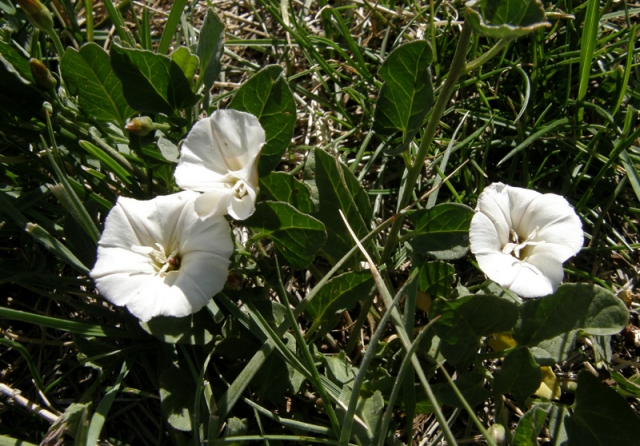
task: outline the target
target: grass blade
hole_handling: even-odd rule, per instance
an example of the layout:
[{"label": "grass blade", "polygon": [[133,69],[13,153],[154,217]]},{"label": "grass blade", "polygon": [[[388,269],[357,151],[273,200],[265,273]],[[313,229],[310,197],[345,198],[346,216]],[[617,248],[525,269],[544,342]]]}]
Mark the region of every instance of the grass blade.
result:
[{"label": "grass blade", "polygon": [[179,23],[185,6],[188,0],[176,0],[173,4],[168,18],[165,24],[163,32],[157,50],[158,54],[167,54],[174,37],[177,27]]},{"label": "grass blade", "polygon": [[112,405],[116,395],[119,390],[123,380],[129,372],[130,368],[131,357],[128,355],[123,363],[117,379],[113,386],[110,387],[103,398],[98,405],[89,425],[86,443],[87,446],[92,446],[98,444],[99,437],[107,417],[107,415]]},{"label": "grass blade", "polygon": [[[587,92],[592,62],[597,39],[597,35],[599,27],[599,19],[600,15],[599,8],[600,0],[588,0],[587,5],[587,10],[582,32],[580,51],[580,81],[577,99],[578,102],[583,101]],[[582,123],[584,116],[584,109],[581,105],[578,109],[578,114],[577,121]]]},{"label": "grass blade", "polygon": [[39,315],[7,308],[0,307],[0,317],[34,324],[71,333],[89,337],[135,338],[145,338],[148,336],[118,329],[99,325],[60,319],[53,317]]}]

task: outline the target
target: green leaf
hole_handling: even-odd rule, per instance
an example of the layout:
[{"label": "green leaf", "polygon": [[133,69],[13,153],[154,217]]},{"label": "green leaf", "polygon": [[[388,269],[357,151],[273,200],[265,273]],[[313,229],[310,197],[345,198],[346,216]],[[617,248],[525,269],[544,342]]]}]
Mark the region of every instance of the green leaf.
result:
[{"label": "green leaf", "polygon": [[[247,419],[241,419],[236,417],[232,417],[227,419],[224,431],[222,435],[223,438],[235,437],[239,437],[248,433],[249,429],[249,424]],[[241,446],[244,444],[242,441],[230,442],[228,441],[224,443],[230,446]]]},{"label": "green leaf", "polygon": [[538,446],[538,435],[544,425],[547,416],[552,407],[552,403],[543,403],[535,405],[527,412],[521,418],[514,432],[513,439],[513,446]]},{"label": "green leaf", "polygon": [[[257,379],[252,382],[252,390],[259,394],[262,399],[268,400],[275,404],[279,404],[283,399],[288,390],[294,394],[298,392],[304,380],[304,376],[299,372],[279,355],[270,355],[266,360],[260,369],[260,374],[261,378]],[[293,335],[287,332],[283,337],[283,342],[295,355],[296,351],[296,341]]]},{"label": "green leaf", "polygon": [[35,240],[55,255],[82,274],[88,275],[90,270],[60,241],[40,225],[31,223],[27,223],[25,227],[25,232],[32,236]]},{"label": "green leaf", "polygon": [[132,185],[131,174],[125,169],[112,157],[100,148],[88,141],[80,140],[79,145],[90,154],[96,158],[122,181],[128,185]]},{"label": "green leaf", "polygon": [[524,408],[526,403],[526,399],[538,389],[542,380],[542,374],[539,365],[535,363],[533,356],[527,347],[518,347],[507,354],[503,361],[501,369],[494,376],[494,391],[503,394],[509,393],[515,397],[519,407]]},{"label": "green leaf", "polygon": [[441,260],[455,260],[467,255],[469,243],[469,226],[475,211],[469,207],[461,204],[451,203],[444,203],[427,210],[420,210],[410,214],[409,219],[414,225],[415,229],[404,236],[404,239],[410,239],[409,242],[414,252]]},{"label": "green leaf", "polygon": [[314,149],[309,153],[305,166],[305,182],[310,186],[312,193],[312,199],[317,207],[317,211],[314,215],[326,225],[328,233],[328,241],[323,250],[324,254],[333,264],[342,258],[355,244],[339,214],[340,209],[358,238],[362,239],[370,232],[366,222],[371,221],[372,215],[371,205],[367,194],[360,183],[345,165],[321,149]]},{"label": "green leaf", "polygon": [[399,131],[403,134],[402,143],[398,151],[403,151],[414,138],[421,126],[427,113],[432,108],[434,95],[429,67],[432,61],[432,52],[429,43],[425,40],[418,40],[400,45],[390,53],[379,69],[378,74],[384,81],[376,105],[373,130],[383,135],[391,135]]},{"label": "green leaf", "polygon": [[0,54],[4,60],[11,64],[20,76],[29,82],[34,84],[34,80],[31,71],[29,60],[13,46],[1,40],[0,41]]},{"label": "green leaf", "polygon": [[[376,433],[382,418],[384,406],[384,400],[380,391],[375,391],[373,395],[368,398],[359,397],[357,402],[355,414],[360,420],[353,423],[352,436],[358,444],[365,445],[372,445],[376,439]],[[345,410],[341,407],[347,407],[351,396],[351,391],[348,386],[344,386],[340,395],[340,401],[342,404],[338,405],[336,412],[339,418],[343,418]]]},{"label": "green leaf", "polygon": [[191,315],[184,317],[175,317],[161,316],[155,317],[147,322],[140,322],[140,326],[147,332],[162,341],[167,343],[174,344],[183,343],[181,344],[203,345],[207,344],[213,340],[219,329],[205,308]]},{"label": "green leaf", "polygon": [[370,272],[348,272],[329,280],[309,303],[306,308],[305,313],[305,317],[314,324],[314,327],[318,325],[322,326],[322,333],[326,333],[335,327],[339,321],[339,315],[344,311],[353,308],[357,302],[367,297],[369,291],[373,285],[373,280]]},{"label": "green leaf", "polygon": [[573,412],[565,421],[568,437],[567,446],[602,445],[637,445],[640,438],[640,420],[622,396],[612,389],[604,385],[592,374],[588,370],[584,369],[579,372],[575,403]]},{"label": "green leaf", "polygon": [[514,330],[514,339],[521,345],[535,346],[540,342],[573,330],[582,330],[588,334],[599,335],[618,334],[627,323],[629,316],[627,308],[621,300],[610,292],[596,285],[584,284],[565,284],[560,286],[554,294],[540,299],[528,300],[520,307],[520,314],[518,322]]},{"label": "green leaf", "polygon": [[191,420],[194,408],[194,401],[196,386],[192,375],[185,364],[172,364],[160,374],[160,393],[162,414],[171,426],[180,431],[190,431],[192,426]]},{"label": "green leaf", "polygon": [[0,435],[0,446],[38,446],[34,443],[31,443],[23,440],[17,439],[14,438],[6,435]]},{"label": "green leaf", "polygon": [[453,300],[438,299],[432,304],[429,314],[430,320],[439,315],[441,316],[435,326],[436,335],[440,338],[440,352],[449,362],[460,367],[468,365],[472,362],[480,346],[480,339],[485,336],[510,330],[517,320],[518,310],[516,303],[491,294],[478,294],[466,296]]},{"label": "green leaf", "polygon": [[631,381],[626,379],[623,375],[616,371],[611,371],[611,377],[613,378],[617,385],[616,389],[621,396],[625,397],[640,398],[640,375],[636,374],[634,377],[636,382]]},{"label": "green leaf", "polygon": [[109,388],[96,408],[94,415],[92,416],[88,431],[86,444],[89,445],[98,444],[99,437],[115,398],[120,389],[122,382],[129,372],[133,362],[132,357],[128,356],[122,364],[120,372],[114,384]]},{"label": "green leaf", "polygon": [[224,34],[225,28],[224,24],[212,8],[208,8],[200,33],[200,37],[197,47],[197,56],[199,57],[201,65],[200,76],[198,83],[203,85],[206,91],[210,90],[218,76],[221,70],[221,60],[224,50]]},{"label": "green leaf", "polygon": [[267,143],[263,146],[259,162],[259,175],[263,177],[273,170],[279,163],[292,138],[296,119],[296,107],[293,96],[283,75],[283,68],[279,65],[270,65],[259,71],[240,87],[229,105],[229,108],[250,113],[257,117],[265,131]]},{"label": "green leaf", "polygon": [[453,266],[447,263],[440,261],[434,261],[432,262],[426,262],[420,266],[420,270],[418,278],[418,285],[420,290],[429,294],[431,298],[442,297],[448,298],[450,296],[455,275],[455,270]]},{"label": "green leaf", "polygon": [[311,200],[309,187],[298,180],[293,176],[283,172],[273,172],[265,177],[260,179],[260,184],[261,200],[267,200],[285,202],[290,204],[303,213],[310,214],[314,211],[314,205]]},{"label": "green leaf", "polygon": [[174,51],[171,55],[171,59],[180,67],[190,85],[193,85],[194,77],[196,71],[199,65],[199,61],[198,56],[192,54],[188,48],[181,46]]},{"label": "green leaf", "polygon": [[[484,374],[478,371],[473,371],[469,372],[461,372],[453,382],[462,394],[470,406],[473,407],[485,401],[491,396],[491,392],[484,387],[485,382],[485,378]],[[449,383],[445,383],[435,386],[433,390],[438,399],[446,405],[460,408],[464,407],[458,397]]]},{"label": "green leaf", "polygon": [[14,66],[2,56],[0,56],[0,85],[3,85],[0,89],[0,107],[7,113],[12,116],[18,116],[27,120],[33,117],[41,110],[44,100],[42,95],[36,88],[32,86],[28,80],[21,76]]},{"label": "green leaf", "polygon": [[[582,27],[582,34],[580,42],[580,81],[578,89],[577,101],[580,102],[584,100],[586,96],[590,81],[590,75],[593,62],[593,58],[598,38],[598,34],[600,26],[600,18],[601,14],[599,8],[600,4],[600,0],[588,0],[586,3],[586,13]],[[582,121],[584,114],[583,105],[579,104],[578,116],[578,120]]]},{"label": "green leaf", "polygon": [[464,343],[451,344],[440,338],[439,345],[439,352],[449,363],[455,366],[459,369],[465,369],[473,362],[476,357],[481,344],[480,340],[475,340]]},{"label": "green leaf", "polygon": [[257,230],[259,238],[268,237],[272,239],[277,250],[288,264],[294,267],[301,268],[307,267],[311,262],[320,248],[325,244],[327,237],[324,225],[318,220],[306,214],[301,213],[288,203],[274,202],[261,202],[256,205],[256,211],[251,217],[244,221],[244,225]]},{"label": "green leaf", "polygon": [[179,159],[180,154],[179,149],[172,141],[164,137],[164,134],[158,130],[156,131],[157,141],[157,145],[163,158],[168,161],[172,163],[177,163]]},{"label": "green leaf", "polygon": [[134,338],[138,339],[146,337],[146,335],[107,326],[86,323],[40,315],[13,309],[0,307],[0,316],[7,319],[20,321],[32,324],[50,328],[84,336],[108,337],[113,338]]},{"label": "green leaf", "polygon": [[476,33],[482,36],[500,38],[516,38],[527,34],[538,28],[551,25],[546,21],[544,8],[538,0],[475,0],[466,3],[466,19]]},{"label": "green leaf", "polygon": [[117,123],[120,127],[124,126],[126,119],[134,114],[134,110],[130,108],[124,97],[122,84],[115,74],[111,66],[109,56],[101,47],[94,43],[87,43],[78,51],[71,47],[67,48],[61,62],[61,72],[70,93],[78,97],[79,106],[86,115],[101,121]]},{"label": "green leaf", "polygon": [[341,385],[347,384],[353,381],[358,370],[357,368],[351,366],[344,350],[341,350],[338,354],[324,355],[318,352],[317,354],[322,356],[322,360],[326,368],[326,374],[332,381],[340,384]]},{"label": "green leaf", "polygon": [[180,67],[168,57],[145,50],[125,48],[114,44],[111,48],[110,53],[111,63],[113,70],[122,83],[124,95],[129,105],[134,109],[140,112],[153,113],[163,113],[169,115],[176,115],[179,110],[195,105],[198,98],[191,90],[188,81]]},{"label": "green leaf", "polygon": [[440,298],[433,303],[429,313],[430,320],[439,315],[441,316],[435,326],[436,334],[450,344],[466,343],[475,341],[484,336],[509,331],[517,321],[518,313],[518,306],[513,302],[494,295],[483,294],[465,296],[455,300],[447,300]]},{"label": "green leaf", "polygon": [[568,360],[575,351],[575,341],[578,334],[578,330],[563,333],[550,339],[539,342],[537,345],[529,347],[537,363],[543,366],[549,366]]}]

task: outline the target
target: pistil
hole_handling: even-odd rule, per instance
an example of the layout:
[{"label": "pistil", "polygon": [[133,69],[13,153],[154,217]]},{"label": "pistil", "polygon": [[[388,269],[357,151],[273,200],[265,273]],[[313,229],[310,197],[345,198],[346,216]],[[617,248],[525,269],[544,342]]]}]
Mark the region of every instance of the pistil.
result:
[{"label": "pistil", "polygon": [[510,254],[522,261],[521,252],[526,246],[533,246],[538,245],[544,243],[544,241],[535,241],[538,235],[540,228],[536,227],[521,244],[520,239],[518,235],[514,229],[510,229],[510,233],[509,242],[503,247],[502,254]]},{"label": "pistil", "polygon": [[157,269],[157,273],[160,277],[164,277],[166,273],[174,270],[178,270],[180,266],[180,258],[178,254],[178,249],[174,250],[167,256],[164,248],[160,243],[156,243],[157,250],[151,247],[134,245],[131,247],[132,251],[142,254],[148,255],[152,259],[154,267]]}]

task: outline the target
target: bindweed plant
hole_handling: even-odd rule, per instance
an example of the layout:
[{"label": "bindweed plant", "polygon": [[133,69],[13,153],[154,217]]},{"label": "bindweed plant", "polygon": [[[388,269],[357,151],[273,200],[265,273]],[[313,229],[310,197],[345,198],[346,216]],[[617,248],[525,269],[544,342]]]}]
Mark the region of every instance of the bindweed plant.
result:
[{"label": "bindweed plant", "polygon": [[637,316],[639,169],[637,9],[623,1],[543,4],[536,0],[481,0],[466,2],[291,2],[270,0],[157,3],[1,0],[0,84],[2,284],[2,370],[0,422],[3,444],[267,444],[406,445],[417,444],[564,445],[639,444],[640,334]]}]

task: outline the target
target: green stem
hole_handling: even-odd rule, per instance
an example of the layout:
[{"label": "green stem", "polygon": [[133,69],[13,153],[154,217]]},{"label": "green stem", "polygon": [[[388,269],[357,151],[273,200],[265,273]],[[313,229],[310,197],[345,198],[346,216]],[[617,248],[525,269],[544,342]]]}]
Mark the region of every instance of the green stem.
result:
[{"label": "green stem", "polygon": [[64,48],[60,39],[57,34],[53,28],[46,30],[47,33],[51,39],[56,49],[59,59],[63,59],[62,58],[65,52]]},{"label": "green stem", "polygon": [[505,48],[514,38],[506,37],[499,40],[490,50],[486,52],[476,59],[468,63],[463,70],[462,74],[466,74],[478,68],[486,62],[492,58]]},{"label": "green stem", "polygon": [[94,28],[93,15],[93,4],[92,0],[85,0],[86,28],[86,38],[87,42],[93,42],[94,38],[94,34],[93,32]]},{"label": "green stem", "polygon": [[[471,34],[471,26],[465,21],[457,46],[448,76],[441,90],[426,127],[413,165],[408,166],[408,173],[397,210],[402,209],[409,205],[415,185],[424,165],[425,159],[449,100],[453,93],[460,75],[464,72],[467,49],[469,45]],[[398,218],[394,223],[389,234],[382,257],[383,262],[389,259],[397,242],[399,232],[403,224],[403,218]]]},{"label": "green stem", "polygon": [[[382,277],[375,264],[351,228],[347,223],[345,216],[340,212],[341,216],[347,225],[347,228],[354,240],[369,264],[374,281],[390,315],[391,320],[402,343],[406,351],[410,351],[412,343],[406,331],[401,317],[398,310],[393,306],[393,299]],[[447,444],[457,445],[454,437],[440,408],[434,393],[429,384],[420,362],[416,355],[410,355],[411,362],[427,396],[433,407],[433,412],[447,440]]]},{"label": "green stem", "polygon": [[293,328],[293,332],[298,346],[302,352],[313,378],[314,384],[319,392],[330,420],[333,429],[336,437],[340,437],[340,425],[328,395],[324,387],[312,356],[305,339],[301,331],[289,302],[288,296],[282,281],[278,259],[274,256],[276,263],[276,268],[278,279],[278,285],[276,288],[276,292],[282,300],[286,309],[286,313],[290,323]]}]

